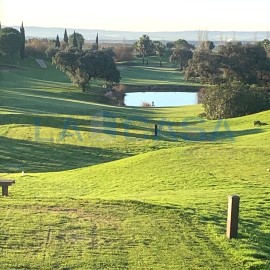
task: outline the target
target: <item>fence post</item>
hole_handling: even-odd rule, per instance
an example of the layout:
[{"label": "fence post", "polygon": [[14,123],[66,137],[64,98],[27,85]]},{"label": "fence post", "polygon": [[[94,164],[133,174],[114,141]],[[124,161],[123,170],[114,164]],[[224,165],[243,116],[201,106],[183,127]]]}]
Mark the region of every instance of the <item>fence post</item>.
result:
[{"label": "fence post", "polygon": [[155,136],[159,135],[158,134],[158,126],[159,125],[155,124]]},{"label": "fence post", "polygon": [[226,235],[228,239],[237,238],[238,236],[238,229],[239,215],[240,197],[237,195],[231,195],[229,196],[228,197],[228,207],[227,226],[227,231]]}]

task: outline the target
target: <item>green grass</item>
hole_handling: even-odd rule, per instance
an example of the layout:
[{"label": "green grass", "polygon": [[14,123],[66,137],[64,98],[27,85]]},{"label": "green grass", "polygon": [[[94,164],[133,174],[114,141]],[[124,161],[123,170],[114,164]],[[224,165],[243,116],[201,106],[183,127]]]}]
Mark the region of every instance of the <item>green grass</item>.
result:
[{"label": "green grass", "polygon": [[[141,108],[115,107],[106,105],[101,81],[94,82],[90,91],[82,93],[70,83],[64,74],[50,66],[47,70],[39,69],[33,61],[27,60],[20,69],[2,73],[0,84],[0,177],[16,179],[16,184],[10,188],[10,197],[0,197],[0,252],[0,269],[270,269],[270,186],[269,182],[270,126],[253,127],[254,119],[269,123],[270,111],[234,119],[219,121],[208,121],[198,116],[203,111],[201,105],[170,108]],[[136,64],[123,70],[121,74],[125,82],[131,81],[142,73],[147,75],[137,82],[170,81],[179,75],[170,71],[169,63],[162,68],[140,67]],[[228,194],[240,194],[241,200],[239,239],[230,241],[225,238],[227,199]],[[159,124],[159,136],[155,139],[153,126]],[[26,175],[21,176],[22,169]]]},{"label": "green grass", "polygon": [[159,66],[159,58],[155,57],[148,57],[149,61],[149,66],[142,65],[142,60],[138,59],[132,62],[132,65],[128,65],[128,63],[121,63],[118,68],[121,72],[121,76],[122,78],[121,82],[128,85],[178,85],[197,86],[198,84],[191,83],[184,80],[184,74],[177,69],[174,64],[167,61],[167,59],[163,59],[162,67]]}]

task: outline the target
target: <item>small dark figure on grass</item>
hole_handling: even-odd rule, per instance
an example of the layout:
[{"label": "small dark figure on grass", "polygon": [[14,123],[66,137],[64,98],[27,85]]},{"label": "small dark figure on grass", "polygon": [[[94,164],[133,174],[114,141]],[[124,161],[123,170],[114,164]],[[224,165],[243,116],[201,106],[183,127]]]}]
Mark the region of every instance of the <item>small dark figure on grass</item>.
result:
[{"label": "small dark figure on grass", "polygon": [[258,126],[267,125],[267,123],[262,122],[258,120],[256,121],[254,121],[254,126]]}]

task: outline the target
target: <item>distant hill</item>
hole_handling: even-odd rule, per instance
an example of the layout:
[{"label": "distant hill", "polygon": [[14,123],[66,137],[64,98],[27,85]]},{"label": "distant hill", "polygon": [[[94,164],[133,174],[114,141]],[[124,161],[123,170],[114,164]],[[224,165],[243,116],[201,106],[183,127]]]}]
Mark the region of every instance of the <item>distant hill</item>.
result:
[{"label": "distant hill", "polygon": [[[99,40],[105,42],[121,42],[132,43],[136,40],[142,35],[145,34],[149,35],[152,40],[169,41],[174,41],[180,38],[185,39],[191,42],[195,42],[198,41],[199,31],[196,30],[192,31],[164,32],[143,32],[121,31],[117,31],[94,29],[72,29],[68,28],[67,30],[68,34],[72,34],[74,31],[81,33],[85,37],[86,41],[91,42],[95,40],[97,32],[99,35]],[[269,32],[260,31],[258,32],[252,32],[248,31],[244,32],[230,31],[208,31],[207,33],[208,39],[217,43],[223,41],[233,40],[242,41],[247,41],[262,40],[269,37]],[[25,27],[26,34],[26,38],[55,38],[58,33],[60,39],[63,38],[64,32],[64,28],[56,28],[34,27]],[[19,29],[19,26],[13,26],[14,28]]]}]

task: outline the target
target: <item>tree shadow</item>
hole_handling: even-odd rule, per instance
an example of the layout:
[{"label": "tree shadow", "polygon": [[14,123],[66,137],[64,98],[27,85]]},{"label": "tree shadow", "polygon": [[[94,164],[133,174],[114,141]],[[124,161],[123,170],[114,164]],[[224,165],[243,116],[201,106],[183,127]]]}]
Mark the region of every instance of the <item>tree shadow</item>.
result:
[{"label": "tree shadow", "polygon": [[[158,120],[152,119],[147,117],[134,114],[125,114],[125,117],[122,116],[110,111],[100,110],[96,110],[95,113],[87,115],[88,119],[76,117],[71,115],[64,117],[65,116],[54,115],[56,116],[46,115],[22,114],[23,111],[16,110],[16,108],[12,108],[14,113],[8,114],[1,114],[0,121],[0,125],[17,124],[35,125],[37,123],[45,127],[61,128],[66,121],[69,121],[76,125],[81,126],[85,125],[88,126],[92,123],[92,124],[100,126],[113,127],[117,126],[122,127],[126,125],[131,129],[152,130],[156,124],[160,127],[168,126],[175,128],[184,128],[188,126],[199,124],[205,122],[204,120],[186,121],[178,121]],[[145,128],[146,124],[150,127]]]},{"label": "tree shadow", "polygon": [[129,154],[96,147],[90,147],[66,145],[60,145],[13,139],[0,136],[0,171],[12,173],[22,171],[22,170],[30,172],[51,172],[62,171],[89,166],[100,164],[124,158],[130,156]]},{"label": "tree shadow", "polygon": [[[34,115],[10,114],[2,114],[0,120],[0,125],[17,124],[34,126],[33,140],[39,140],[42,136],[42,128],[45,127],[55,128],[59,129],[59,137],[63,140],[69,133],[69,131],[76,132],[79,137],[81,136],[80,132],[85,132],[100,135],[102,134],[110,136],[112,140],[119,136],[128,139],[150,140],[161,141],[168,141],[172,142],[179,141],[206,142],[213,142],[225,140],[230,140],[232,141],[237,137],[248,135],[257,134],[264,132],[262,129],[252,129],[236,131],[231,131],[228,126],[223,127],[220,123],[215,127],[213,127],[214,131],[205,131],[203,127],[198,127],[195,125],[204,122],[204,119],[184,122],[174,122],[163,120],[154,120],[150,118],[131,115],[124,118],[117,118],[117,114],[106,111],[101,111],[89,117],[89,119],[72,117],[53,116],[41,115],[36,116]],[[158,123],[158,132],[156,137],[155,135],[155,124]]]},{"label": "tree shadow", "polygon": [[[122,107],[110,106],[105,104],[101,104],[93,98],[89,97],[85,94],[76,93],[76,96],[74,93],[70,94],[66,93],[54,93],[43,91],[36,91],[24,89],[23,91],[11,89],[9,90],[0,90],[3,94],[3,98],[0,102],[0,107],[8,111],[12,111],[21,113],[44,114],[50,114],[79,115],[83,116],[102,111],[116,115],[122,115],[131,116],[135,115],[140,116],[151,115],[155,114],[154,108],[147,109],[138,107]],[[103,97],[98,101],[104,103]]]},{"label": "tree shadow", "polygon": [[[109,135],[114,136],[119,136],[126,137],[128,141],[131,138],[143,140],[167,141],[170,142],[182,141],[203,142],[216,142],[220,141],[229,140],[233,141],[237,137],[261,133],[263,132],[263,130],[255,129],[244,130],[238,131],[224,130],[204,131],[203,129],[195,131],[181,131],[175,130],[174,125],[163,126],[161,130],[158,130],[157,136],[155,136],[155,130],[153,124],[147,124],[144,127],[128,123],[123,123],[122,128],[123,129],[119,129],[115,126],[111,126],[112,123],[102,122],[100,128],[91,127],[87,128],[82,126],[81,130],[86,131],[90,131],[96,133]],[[138,132],[134,132],[135,129]]]}]

